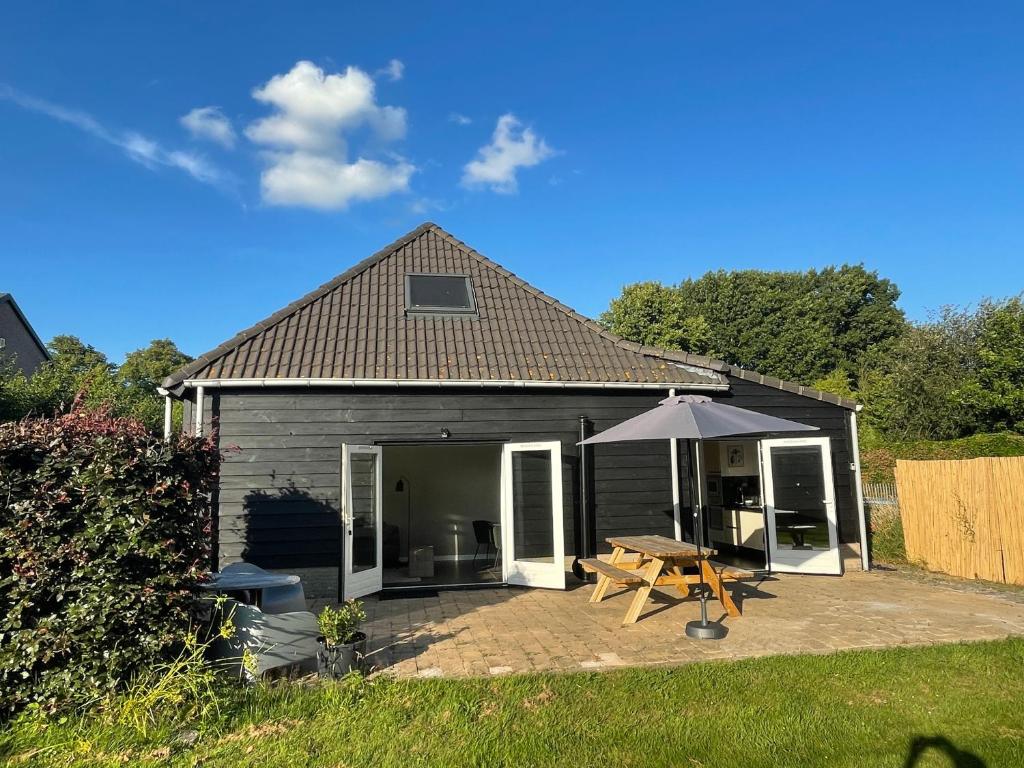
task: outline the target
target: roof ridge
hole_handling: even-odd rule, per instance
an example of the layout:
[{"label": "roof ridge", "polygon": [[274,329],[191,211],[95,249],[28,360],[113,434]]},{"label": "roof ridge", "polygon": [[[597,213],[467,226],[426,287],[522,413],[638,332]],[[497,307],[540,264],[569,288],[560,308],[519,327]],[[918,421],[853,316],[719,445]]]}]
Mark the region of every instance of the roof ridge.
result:
[{"label": "roof ridge", "polygon": [[650,346],[628,340],[605,328],[595,321],[545,293],[509,270],[452,235],[436,224],[429,224],[432,231],[453,245],[510,280],[529,292],[613,343],[620,348],[634,353],[728,374],[746,380],[848,408],[858,407],[856,401],[810,387],[765,375],[737,366],[711,356]]},{"label": "roof ridge", "polygon": [[413,230],[301,297],[210,350],[195,358],[192,362],[165,378],[160,386],[166,389],[177,388],[189,376],[197,372],[214,360],[237,348],[252,336],[279,323],[325,295],[424,234],[436,225],[428,221],[420,225]]},{"label": "roof ridge", "polygon": [[657,357],[719,371],[723,371],[731,366],[726,362],[706,356],[645,345],[630,341],[614,333],[593,320],[537,288],[522,278],[452,235],[436,224],[431,224],[433,231],[454,246],[459,248],[472,257],[511,280],[521,287],[619,347],[628,351],[653,357]]},{"label": "roof ridge", "polygon": [[808,387],[750,371],[709,356],[651,346],[627,340],[532,285],[525,280],[452,235],[437,224],[427,221],[290,304],[203,354],[162,382],[162,387],[179,394],[185,379],[237,348],[253,336],[275,326],[417,239],[430,232],[515,285],[583,326],[619,349],[645,357],[703,369],[712,374],[721,373],[848,408],[858,407],[855,401]]}]

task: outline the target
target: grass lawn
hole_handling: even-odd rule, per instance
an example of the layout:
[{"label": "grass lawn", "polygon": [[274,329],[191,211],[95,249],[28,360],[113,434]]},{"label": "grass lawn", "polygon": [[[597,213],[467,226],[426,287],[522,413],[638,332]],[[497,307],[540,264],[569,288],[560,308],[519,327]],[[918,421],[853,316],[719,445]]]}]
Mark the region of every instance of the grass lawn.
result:
[{"label": "grass lawn", "polygon": [[[675,766],[903,766],[915,739],[938,737],[943,746],[926,748],[917,766],[1024,766],[1024,637],[999,642],[708,663],[680,667],[581,674],[539,675],[473,680],[376,681],[366,684],[282,685],[237,692],[206,720],[176,723],[170,717],[146,737],[92,717],[59,723],[19,722],[0,735],[0,759],[13,765],[374,766]],[[199,732],[193,744],[184,747],[175,739],[188,728]],[[958,763],[949,758],[949,750],[960,750]]]}]

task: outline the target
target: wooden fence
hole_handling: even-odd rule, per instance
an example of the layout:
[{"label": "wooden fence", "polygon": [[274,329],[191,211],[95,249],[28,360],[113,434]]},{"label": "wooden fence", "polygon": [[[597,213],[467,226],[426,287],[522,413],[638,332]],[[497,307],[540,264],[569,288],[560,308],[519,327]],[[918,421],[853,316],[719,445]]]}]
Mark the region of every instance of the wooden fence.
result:
[{"label": "wooden fence", "polygon": [[1010,457],[945,461],[897,461],[895,474],[908,559],[930,569],[961,577],[1024,585],[1024,457]]}]

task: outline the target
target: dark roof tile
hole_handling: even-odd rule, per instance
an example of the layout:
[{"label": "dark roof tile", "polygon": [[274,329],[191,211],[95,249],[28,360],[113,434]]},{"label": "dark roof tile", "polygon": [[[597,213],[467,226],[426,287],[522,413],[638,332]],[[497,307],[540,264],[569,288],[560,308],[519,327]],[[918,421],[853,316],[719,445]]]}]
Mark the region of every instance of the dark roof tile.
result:
[{"label": "dark roof tile", "polygon": [[[185,380],[289,378],[431,380],[485,380],[678,384],[727,384],[725,373],[848,407],[855,405],[841,398],[754,374],[707,357],[658,349],[624,340],[548,296],[429,222],[354,267],[192,362],[162,382],[166,389],[177,389]],[[444,272],[470,275],[478,310],[475,316],[405,316],[405,274],[409,272]]]}]

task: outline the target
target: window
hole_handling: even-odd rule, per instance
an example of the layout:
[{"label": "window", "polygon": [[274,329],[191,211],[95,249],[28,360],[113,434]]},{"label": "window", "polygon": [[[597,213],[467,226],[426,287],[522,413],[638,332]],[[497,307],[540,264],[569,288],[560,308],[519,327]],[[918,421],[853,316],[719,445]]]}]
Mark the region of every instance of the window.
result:
[{"label": "window", "polygon": [[469,276],[463,275],[416,274],[406,274],[406,312],[412,313],[473,314],[476,310]]}]

